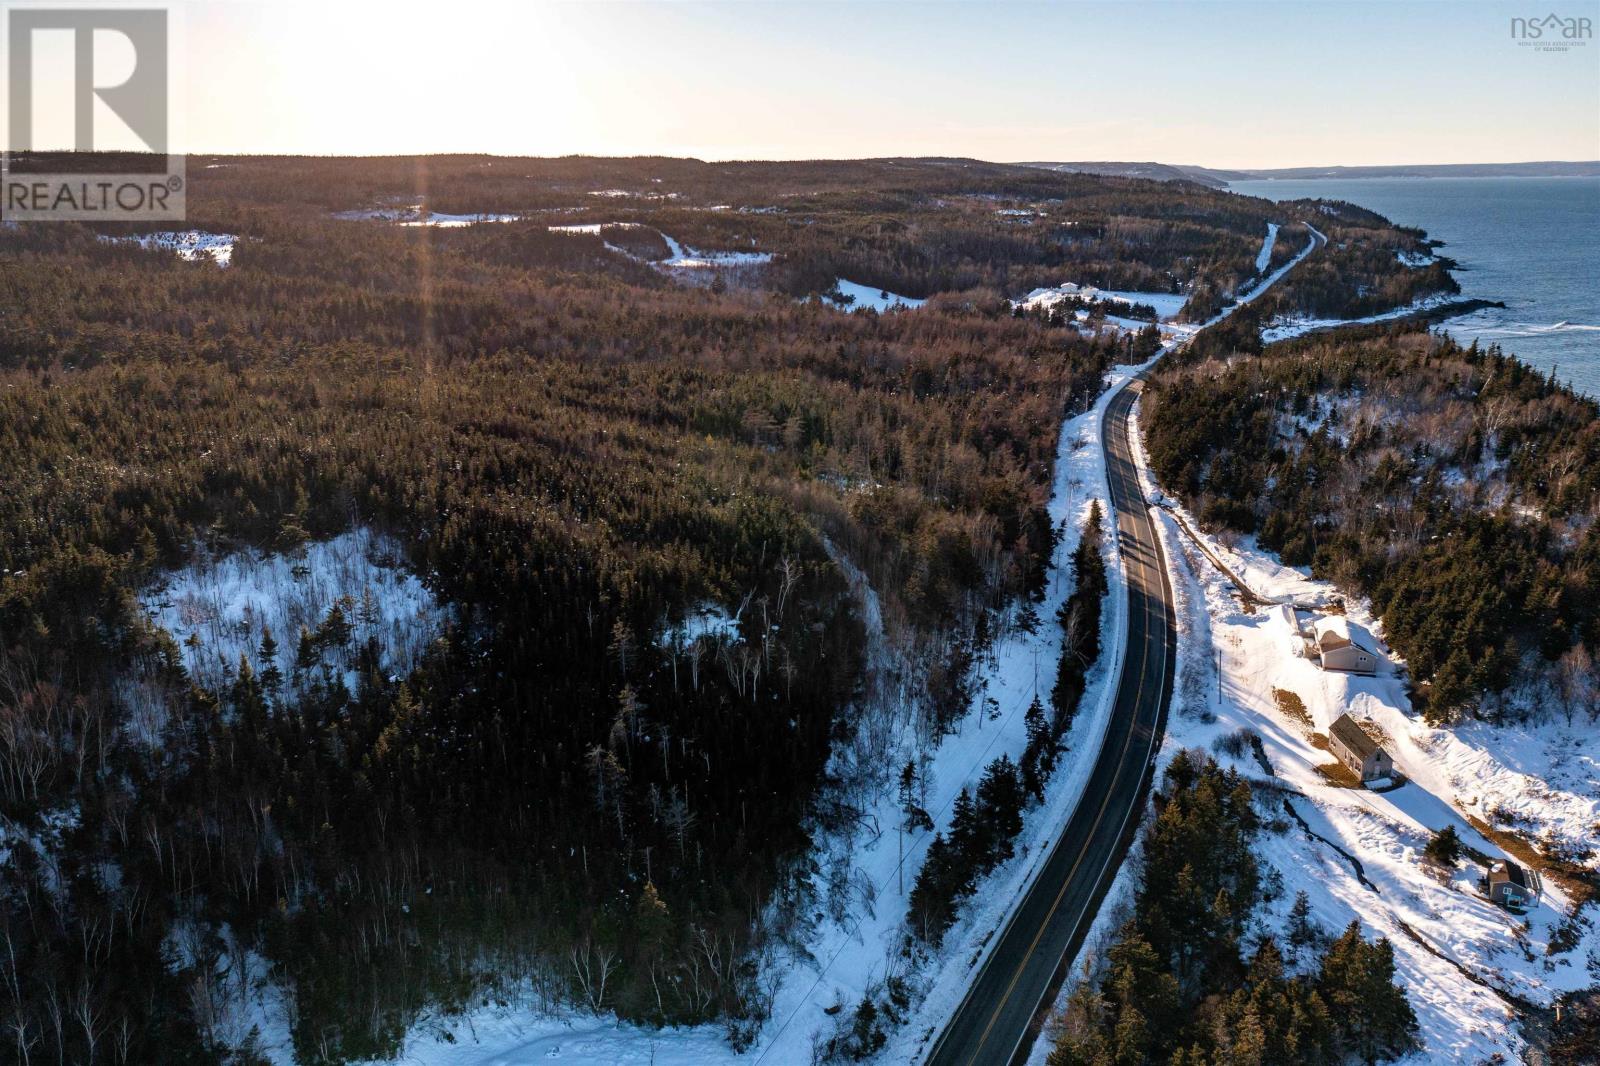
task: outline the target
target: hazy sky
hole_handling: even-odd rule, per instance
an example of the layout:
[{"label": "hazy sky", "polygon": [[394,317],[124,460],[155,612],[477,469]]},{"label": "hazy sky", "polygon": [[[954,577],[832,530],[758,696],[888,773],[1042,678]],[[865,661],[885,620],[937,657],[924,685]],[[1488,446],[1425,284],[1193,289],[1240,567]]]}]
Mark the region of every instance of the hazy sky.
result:
[{"label": "hazy sky", "polygon": [[[186,142],[195,151],[353,154],[472,151],[506,154],[672,154],[717,159],[941,154],[1004,160],[1155,160],[1228,167],[1600,158],[1600,40],[1560,55],[1515,45],[1509,20],[1528,4],[1303,2],[823,3],[558,3],[482,0],[195,0],[184,7]],[[1600,19],[1600,0],[1537,0],[1561,14]]]}]

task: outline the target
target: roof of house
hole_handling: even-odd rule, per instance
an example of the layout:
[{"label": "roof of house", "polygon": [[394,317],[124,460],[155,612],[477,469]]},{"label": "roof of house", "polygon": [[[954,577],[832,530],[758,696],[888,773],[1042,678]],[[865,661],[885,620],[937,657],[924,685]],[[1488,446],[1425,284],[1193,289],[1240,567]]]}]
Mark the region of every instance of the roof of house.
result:
[{"label": "roof of house", "polygon": [[1342,714],[1332,724],[1329,730],[1330,737],[1337,739],[1346,748],[1364,760],[1379,750],[1379,746],[1362,728],[1358,723],[1347,714]]},{"label": "roof of house", "polygon": [[1357,639],[1357,635],[1345,618],[1337,616],[1317,618],[1314,624],[1314,631],[1319,649],[1324,652],[1347,646],[1354,645],[1361,650],[1372,653],[1372,649],[1366,646],[1365,642]]},{"label": "roof of house", "polygon": [[1509,860],[1502,860],[1494,863],[1490,868],[1490,883],[1508,882],[1522,888],[1529,887],[1525,872],[1519,865]]}]

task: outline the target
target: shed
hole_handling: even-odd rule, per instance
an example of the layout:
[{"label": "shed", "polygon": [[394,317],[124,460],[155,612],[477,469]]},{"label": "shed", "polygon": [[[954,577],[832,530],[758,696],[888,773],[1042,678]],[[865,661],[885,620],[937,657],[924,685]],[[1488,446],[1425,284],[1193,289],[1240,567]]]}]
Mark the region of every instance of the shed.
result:
[{"label": "shed", "polygon": [[1341,714],[1329,729],[1329,746],[1335,756],[1365,783],[1374,780],[1392,778],[1395,768],[1391,757],[1349,714]]}]

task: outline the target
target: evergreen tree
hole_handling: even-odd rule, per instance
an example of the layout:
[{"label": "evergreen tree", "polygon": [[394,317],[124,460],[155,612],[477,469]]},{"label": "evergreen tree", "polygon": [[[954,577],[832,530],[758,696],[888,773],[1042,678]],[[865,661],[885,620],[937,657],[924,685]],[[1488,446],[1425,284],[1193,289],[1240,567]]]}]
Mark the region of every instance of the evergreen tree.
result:
[{"label": "evergreen tree", "polygon": [[1053,769],[1055,758],[1054,743],[1039,700],[1036,695],[1025,713],[1025,724],[1027,740],[1019,766],[1020,779],[1025,792],[1041,803],[1044,798],[1044,784]]},{"label": "evergreen tree", "polygon": [[334,602],[316,631],[315,640],[319,647],[341,651],[347,648],[353,634],[353,628],[346,615],[342,599]]},{"label": "evergreen tree", "polygon": [[1297,892],[1288,917],[1287,934],[1291,947],[1296,950],[1308,947],[1315,943],[1318,933],[1311,919],[1311,908],[1308,895],[1303,889]]},{"label": "evergreen tree", "polygon": [[1013,841],[1022,828],[1021,812],[1024,804],[1024,792],[1015,764],[1005,754],[987,767],[978,787],[976,804],[978,820],[983,829],[984,844],[979,869],[984,872],[1013,855]]},{"label": "evergreen tree", "polygon": [[1424,851],[1425,857],[1430,861],[1447,868],[1454,868],[1461,856],[1462,844],[1454,825],[1447,825],[1432,835]]},{"label": "evergreen tree", "polygon": [[278,647],[269,626],[264,625],[258,651],[258,660],[261,666],[261,683],[264,690],[269,696],[276,697],[283,680],[283,674],[277,663]]},{"label": "evergreen tree", "polygon": [[297,672],[305,672],[314,668],[321,661],[321,654],[316,640],[308,628],[302,626],[300,630],[294,667]]}]

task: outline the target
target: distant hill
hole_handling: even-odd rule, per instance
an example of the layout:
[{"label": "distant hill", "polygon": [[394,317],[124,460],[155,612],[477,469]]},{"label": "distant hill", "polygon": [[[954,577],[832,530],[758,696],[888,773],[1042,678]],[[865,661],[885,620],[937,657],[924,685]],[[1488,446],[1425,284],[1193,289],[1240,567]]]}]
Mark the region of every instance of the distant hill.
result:
[{"label": "distant hill", "polygon": [[1166,181],[1190,181],[1214,188],[1223,188],[1231,180],[1244,180],[1252,176],[1242,172],[1212,171],[1196,167],[1185,167],[1153,162],[1104,162],[1029,162],[1021,165],[1037,167],[1063,172],[1150,179]]},{"label": "distant hill", "polygon": [[1022,164],[1060,171],[1143,178],[1170,181],[1192,181],[1218,189],[1236,181],[1266,179],[1332,179],[1557,176],[1600,177],[1600,161],[1546,161],[1513,163],[1396,165],[1392,166],[1335,166],[1240,170],[1229,170],[1151,162],[1039,162]]},{"label": "distant hill", "polygon": [[[1600,161],[1543,161],[1537,162],[1486,164],[1437,164],[1382,166],[1340,166],[1292,168],[1249,171],[1247,176],[1268,179],[1301,179],[1334,178],[1342,179],[1397,178],[1561,176],[1600,177]],[[1229,172],[1214,171],[1209,173],[1220,174]]]}]

